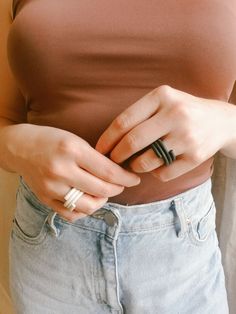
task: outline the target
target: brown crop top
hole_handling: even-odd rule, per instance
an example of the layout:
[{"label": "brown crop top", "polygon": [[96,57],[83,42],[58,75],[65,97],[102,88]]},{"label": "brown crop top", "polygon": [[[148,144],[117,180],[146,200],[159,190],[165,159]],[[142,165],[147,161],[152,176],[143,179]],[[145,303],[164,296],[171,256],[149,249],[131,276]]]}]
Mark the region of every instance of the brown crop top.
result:
[{"label": "brown crop top", "polygon": [[[175,1],[167,0],[121,0],[117,1],[111,0],[13,0],[14,20],[11,27],[8,39],[8,55],[10,66],[25,100],[28,110],[27,118],[29,123],[52,126],[70,131],[85,139],[94,147],[100,135],[115,117],[128,106],[156,87],[166,84],[199,97],[228,100],[236,78],[236,2],[209,0],[204,1],[182,0]],[[167,198],[182,192],[203,182],[212,174],[213,157],[201,165],[184,175],[168,182],[161,182],[149,174],[141,175],[142,183],[138,186],[126,189],[121,194],[108,200],[124,204],[139,204]]]}]

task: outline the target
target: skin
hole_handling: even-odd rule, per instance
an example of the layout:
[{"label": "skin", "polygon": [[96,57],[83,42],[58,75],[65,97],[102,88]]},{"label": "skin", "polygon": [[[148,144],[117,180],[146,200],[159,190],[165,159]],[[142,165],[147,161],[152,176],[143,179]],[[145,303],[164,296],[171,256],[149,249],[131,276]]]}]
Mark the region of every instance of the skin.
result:
[{"label": "skin", "polygon": [[175,89],[169,86],[160,86],[149,93],[130,106],[115,118],[110,125],[103,133],[97,142],[96,149],[103,154],[109,154],[111,159],[117,163],[123,162],[134,154],[146,147],[158,138],[162,139],[168,149],[173,149],[177,158],[170,166],[163,166],[163,161],[157,157],[151,148],[146,150],[137,157],[134,157],[129,164],[130,168],[137,173],[149,172],[163,181],[167,181],[175,178],[191,170],[212,156],[218,151],[231,158],[236,158],[236,109],[235,105],[225,102],[216,100],[200,98]]},{"label": "skin", "polygon": [[[8,65],[6,50],[7,35],[11,24],[11,8],[12,0],[0,0],[0,36],[2,44],[0,48],[0,79],[1,83],[0,104],[0,167],[8,171],[18,173],[22,175],[31,189],[43,203],[51,207],[63,218],[72,222],[93,212],[99,208],[112,196],[120,194],[125,188],[139,184],[140,180],[136,173],[149,172],[165,181],[178,176],[190,170],[214,154],[219,150],[228,157],[236,158],[236,151],[235,126],[236,116],[235,107],[231,104],[213,100],[198,98],[167,86],[158,87],[130,106],[114,120],[100,138],[94,150],[86,141],[72,133],[54,127],[39,126],[26,123],[27,114],[23,98]],[[150,149],[131,160],[130,165],[133,173],[122,168],[119,164],[130,156],[147,146],[159,137],[162,137],[167,147],[173,149],[178,159],[167,168],[163,164]],[[82,190],[85,194],[77,201],[75,211],[69,212],[63,205],[63,197],[72,186]],[[73,171],[74,181],[70,176]]]},{"label": "skin", "polygon": [[[2,44],[0,48],[1,89],[0,98],[0,167],[8,171],[17,173],[22,175],[29,186],[39,199],[47,205],[51,207],[63,218],[71,222],[83,217],[91,214],[107,202],[108,198],[121,193],[125,187],[133,186],[140,183],[140,178],[135,174],[121,167],[94,149],[84,140],[73,133],[56,128],[36,125],[26,123],[26,110],[23,99],[8,65],[6,49],[7,45],[7,35],[9,31],[12,19],[11,16],[11,1],[0,1],[0,36]],[[82,190],[84,193],[76,203],[76,207],[72,213],[63,206],[64,201],[63,196],[69,191],[72,186]]]}]

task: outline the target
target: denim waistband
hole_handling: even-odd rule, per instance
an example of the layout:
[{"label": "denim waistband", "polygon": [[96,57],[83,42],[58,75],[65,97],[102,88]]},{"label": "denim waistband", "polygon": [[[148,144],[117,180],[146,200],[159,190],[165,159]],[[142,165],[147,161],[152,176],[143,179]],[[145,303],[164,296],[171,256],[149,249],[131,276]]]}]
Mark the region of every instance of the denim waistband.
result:
[{"label": "denim waistband", "polygon": [[[150,230],[158,228],[163,228],[176,223],[176,218],[184,220],[192,217],[194,214],[195,218],[200,217],[209,209],[213,201],[211,190],[212,185],[211,178],[208,178],[207,180],[199,185],[184,192],[171,197],[167,199],[136,205],[122,205],[117,203],[109,202],[105,203],[102,207],[93,214],[89,216],[79,219],[74,222],[68,222],[58,215],[54,216],[56,223],[69,224],[78,227],[89,229],[96,231],[112,234],[112,231],[107,232],[110,229],[116,228],[117,224],[119,225],[119,232],[130,232]],[[27,200],[34,208],[46,213],[54,213],[53,209],[42,203],[32,191],[20,175],[20,183],[19,190]],[[112,217],[107,214],[112,213]],[[105,219],[106,224],[103,223]],[[96,219],[91,219],[92,217]]]}]

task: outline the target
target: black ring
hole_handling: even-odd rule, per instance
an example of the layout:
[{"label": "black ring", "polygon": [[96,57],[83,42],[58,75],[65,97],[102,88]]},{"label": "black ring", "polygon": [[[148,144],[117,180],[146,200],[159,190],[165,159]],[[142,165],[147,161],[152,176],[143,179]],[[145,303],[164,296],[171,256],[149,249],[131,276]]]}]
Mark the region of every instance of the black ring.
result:
[{"label": "black ring", "polygon": [[172,161],[176,160],[176,157],[172,149],[171,151],[170,149],[169,153],[172,159]]},{"label": "black ring", "polygon": [[163,159],[165,164],[166,165],[170,165],[176,158],[175,154],[174,154],[173,150],[168,151],[166,147],[162,141],[161,139],[158,139],[155,141],[150,145],[153,150],[158,157]]},{"label": "black ring", "polygon": [[166,147],[163,142],[159,139],[156,141],[162,149],[168,160],[168,161],[170,165],[173,161]]},{"label": "black ring", "polygon": [[168,151],[164,143],[161,139],[158,139],[157,141],[162,147],[165,152],[170,158],[170,162],[174,162],[172,161],[176,160],[176,157],[173,151],[173,149],[168,152]]},{"label": "black ring", "polygon": [[153,145],[157,151],[158,151],[161,156],[160,159],[161,157],[164,161],[165,165],[169,165],[170,163],[168,156],[161,146],[155,141],[153,144]]},{"label": "black ring", "polygon": [[155,142],[151,144],[151,146],[157,156],[157,157],[162,158],[162,154],[159,152],[158,145],[155,144]]}]

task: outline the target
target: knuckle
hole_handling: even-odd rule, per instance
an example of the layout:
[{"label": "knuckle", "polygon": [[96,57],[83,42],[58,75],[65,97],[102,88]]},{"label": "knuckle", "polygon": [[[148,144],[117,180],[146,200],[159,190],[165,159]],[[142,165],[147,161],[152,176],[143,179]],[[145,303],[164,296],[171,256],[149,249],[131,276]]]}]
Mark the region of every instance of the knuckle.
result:
[{"label": "knuckle", "polygon": [[78,155],[79,151],[77,146],[76,146],[74,141],[71,139],[65,138],[63,138],[59,140],[57,148],[60,154],[74,154]]},{"label": "knuckle", "polygon": [[193,162],[195,164],[199,164],[203,162],[204,161],[204,157],[203,152],[198,149],[196,149],[190,153],[190,158],[192,163]]},{"label": "knuckle", "polygon": [[70,151],[73,145],[72,145],[71,141],[66,138],[63,138],[59,140],[58,145],[58,149],[61,151],[67,152]]},{"label": "knuckle", "polygon": [[106,180],[110,182],[113,182],[115,177],[116,177],[116,172],[113,167],[108,167],[104,170],[106,171],[104,172]]},{"label": "knuckle", "polygon": [[120,115],[114,120],[114,127],[117,129],[121,131],[125,131],[129,128],[130,124],[130,117],[126,114],[124,113]]},{"label": "knuckle", "polygon": [[176,120],[176,117],[183,119],[188,119],[189,117],[189,109],[187,105],[182,101],[178,100],[179,101],[175,101],[173,106],[172,109],[172,113],[175,117]]},{"label": "knuckle", "polygon": [[50,178],[53,177],[53,178],[59,175],[61,167],[58,162],[54,161],[52,161],[48,163],[44,172],[45,172],[45,175]]},{"label": "knuckle", "polygon": [[158,86],[158,87],[154,89],[154,95],[158,95],[164,98],[169,97],[172,89],[169,85],[163,84],[165,85]]},{"label": "knuckle", "polygon": [[138,168],[144,171],[146,171],[150,169],[150,164],[149,160],[145,158],[141,158],[137,163]]},{"label": "knuckle", "polygon": [[108,188],[105,184],[104,186],[102,183],[98,189],[99,196],[104,197],[109,197],[111,194],[111,190],[110,192],[109,186]]},{"label": "knuckle", "polygon": [[136,150],[138,146],[137,143],[138,143],[137,139],[135,135],[131,133],[130,133],[126,136],[126,140],[129,150],[133,151],[137,151]]},{"label": "knuckle", "polygon": [[97,191],[97,197],[104,198],[108,198],[112,196],[116,195],[120,193],[124,190],[124,188],[123,186],[113,185],[111,184],[107,186],[108,185],[105,185],[101,184]]},{"label": "knuckle", "polygon": [[189,130],[185,132],[185,135],[183,140],[185,143],[186,147],[188,147],[192,150],[198,149],[197,148],[199,145],[199,139],[195,133],[190,130]]}]

